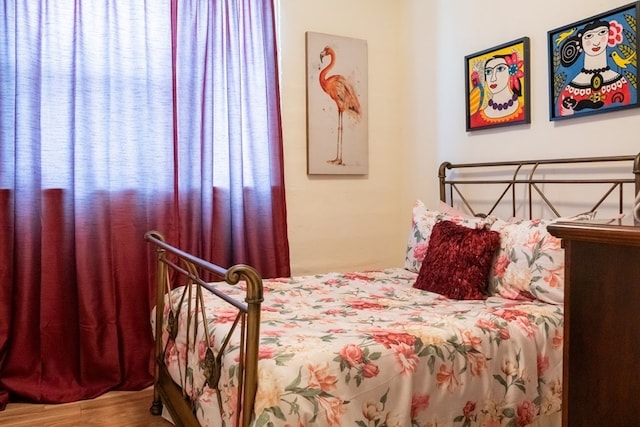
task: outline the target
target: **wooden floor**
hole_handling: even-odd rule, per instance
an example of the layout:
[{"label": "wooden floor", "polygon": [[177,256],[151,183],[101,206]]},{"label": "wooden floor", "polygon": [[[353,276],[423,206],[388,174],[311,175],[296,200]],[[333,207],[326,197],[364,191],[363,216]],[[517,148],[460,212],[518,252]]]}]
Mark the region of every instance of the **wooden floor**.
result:
[{"label": "wooden floor", "polygon": [[0,426],[7,427],[99,427],[165,427],[173,425],[159,416],[152,416],[149,411],[153,396],[152,387],[138,392],[110,392],[95,399],[63,404],[38,404],[10,403],[5,410],[0,412]]}]

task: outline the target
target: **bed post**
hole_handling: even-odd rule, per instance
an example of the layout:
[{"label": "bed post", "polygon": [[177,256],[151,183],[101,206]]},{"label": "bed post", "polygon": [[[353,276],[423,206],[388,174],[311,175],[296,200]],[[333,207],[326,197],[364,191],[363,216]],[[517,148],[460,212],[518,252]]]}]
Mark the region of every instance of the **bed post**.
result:
[{"label": "bed post", "polygon": [[450,168],[451,162],[443,162],[440,166],[438,171],[439,183],[439,197],[442,202],[446,203],[446,169]]},{"label": "bed post", "polygon": [[247,323],[246,327],[247,335],[246,350],[244,372],[244,388],[242,391],[242,427],[248,427],[252,419],[257,388],[258,378],[258,365],[261,303],[263,302],[263,287],[261,278],[255,269],[247,265],[239,264],[230,268],[227,272],[225,279],[229,284],[236,284],[243,278],[246,283]]},{"label": "bed post", "polygon": [[[161,415],[163,404],[158,390],[160,378],[160,368],[158,362],[163,357],[162,340],[162,330],[164,303],[164,283],[167,267],[163,260],[166,255],[166,251],[162,248],[158,246],[156,249],[156,276],[155,280],[156,284],[155,290],[156,292],[155,332],[154,367],[154,384],[153,401],[150,410],[151,414],[156,415]],[[148,231],[145,236],[153,237],[163,242],[165,241],[163,235],[156,231]]]}]

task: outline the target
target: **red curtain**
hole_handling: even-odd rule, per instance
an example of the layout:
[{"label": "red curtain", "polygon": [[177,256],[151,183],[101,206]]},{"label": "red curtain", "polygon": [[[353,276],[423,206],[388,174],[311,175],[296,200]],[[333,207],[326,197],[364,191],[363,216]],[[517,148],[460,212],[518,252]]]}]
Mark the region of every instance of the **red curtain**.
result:
[{"label": "red curtain", "polygon": [[226,266],[239,262],[255,265],[264,277],[289,275],[273,2],[245,0],[159,0],[151,2],[30,2],[6,0],[0,22],[0,386],[0,409],[13,397],[38,402],[65,402],[93,397],[109,390],[134,390],[150,385],[152,340],[149,319],[153,301],[153,253],[142,238],[150,228],[163,232],[169,241],[193,253]]}]

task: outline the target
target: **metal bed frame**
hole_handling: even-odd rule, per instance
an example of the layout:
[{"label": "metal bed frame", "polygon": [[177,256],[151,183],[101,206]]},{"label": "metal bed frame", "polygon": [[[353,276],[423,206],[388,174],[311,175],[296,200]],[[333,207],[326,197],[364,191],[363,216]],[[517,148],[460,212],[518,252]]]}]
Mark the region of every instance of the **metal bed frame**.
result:
[{"label": "metal bed frame", "polygon": [[[238,374],[238,403],[235,409],[237,416],[236,426],[247,427],[251,425],[258,381],[258,359],[261,304],[263,300],[262,279],[256,270],[246,265],[236,265],[227,269],[208,262],[166,243],[161,233],[150,230],[144,237],[155,248],[156,256],[155,368],[154,398],[150,411],[156,415],[160,415],[164,404],[177,426],[198,426],[193,404],[185,393],[171,378],[164,364],[165,349],[162,344],[162,334],[167,332],[171,338],[176,336],[177,315],[171,307],[166,326],[163,317],[167,293],[175,287],[190,284],[184,288],[189,290],[188,321],[196,325],[200,319],[205,319],[202,292],[211,292],[239,310],[229,335],[239,330],[241,345],[241,353]],[[614,191],[618,190],[620,213],[623,208],[623,186],[635,185],[634,195],[640,192],[640,154],[625,156],[474,163],[442,163],[438,172],[441,200],[452,204],[454,197],[460,198],[462,204],[475,215],[490,215],[510,191],[512,200],[511,207],[514,216],[516,212],[516,189],[525,186],[528,196],[526,201],[531,218],[534,194],[559,217],[559,212],[542,189],[547,184],[603,184],[608,186],[604,193],[589,210],[595,211]],[[622,171],[613,178],[586,178],[564,179],[546,178],[543,169],[574,164],[593,164],[595,170],[605,164],[616,164]],[[486,213],[476,212],[463,192],[463,185],[496,185],[503,189],[498,199]],[[446,175],[450,172],[465,170],[484,170],[495,167],[509,170],[509,177],[492,179],[451,177]],[[205,361],[208,368],[207,384],[216,390],[222,367],[222,350],[217,356],[209,347]],[[209,284],[214,277],[235,286],[242,280],[246,285],[246,294],[243,302],[224,294]],[[629,169],[627,165],[632,166],[632,176]]]},{"label": "metal bed frame", "polygon": [[[516,189],[522,186],[526,187],[528,212],[529,219],[533,216],[533,208],[535,201],[535,196],[558,217],[561,215],[556,206],[546,195],[542,187],[547,184],[569,184],[573,185],[608,184],[607,188],[599,199],[592,205],[586,208],[587,213],[597,210],[614,191],[618,189],[618,212],[623,214],[623,205],[624,199],[623,192],[625,184],[634,184],[636,195],[640,190],[640,153],[636,155],[553,159],[456,164],[448,162],[444,162],[440,165],[438,175],[440,200],[452,204],[458,199],[474,215],[482,216],[492,214],[508,193],[511,192],[511,210],[512,216],[516,216]],[[553,168],[558,166],[595,164],[596,170],[601,168],[605,165],[624,167],[633,161],[633,177],[628,176],[615,178],[587,178],[563,179],[547,178],[543,175],[547,172],[554,172]],[[493,205],[487,212],[477,212],[463,192],[462,185],[495,185],[504,187],[502,192]],[[452,177],[450,172],[481,169],[485,170],[489,168],[501,168],[503,178],[510,170],[512,175],[506,178],[490,179]]]}]

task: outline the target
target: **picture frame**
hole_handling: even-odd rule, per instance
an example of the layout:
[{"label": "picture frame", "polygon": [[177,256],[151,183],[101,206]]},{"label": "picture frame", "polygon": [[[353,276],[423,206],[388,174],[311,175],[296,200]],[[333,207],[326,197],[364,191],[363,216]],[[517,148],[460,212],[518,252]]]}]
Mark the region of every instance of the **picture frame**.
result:
[{"label": "picture frame", "polygon": [[528,37],[522,37],[515,40],[465,56],[465,90],[466,130],[469,131],[530,123],[531,119],[530,82],[529,74],[530,62],[530,41]]},{"label": "picture frame", "polygon": [[637,23],[640,2],[634,2],[549,31],[547,36],[549,73],[549,117],[551,121],[573,118],[639,107],[637,58],[638,54],[637,35]]},{"label": "picture frame", "polygon": [[306,32],[307,122],[307,174],[312,175],[368,175],[368,64],[367,41],[359,39],[313,32]]}]

